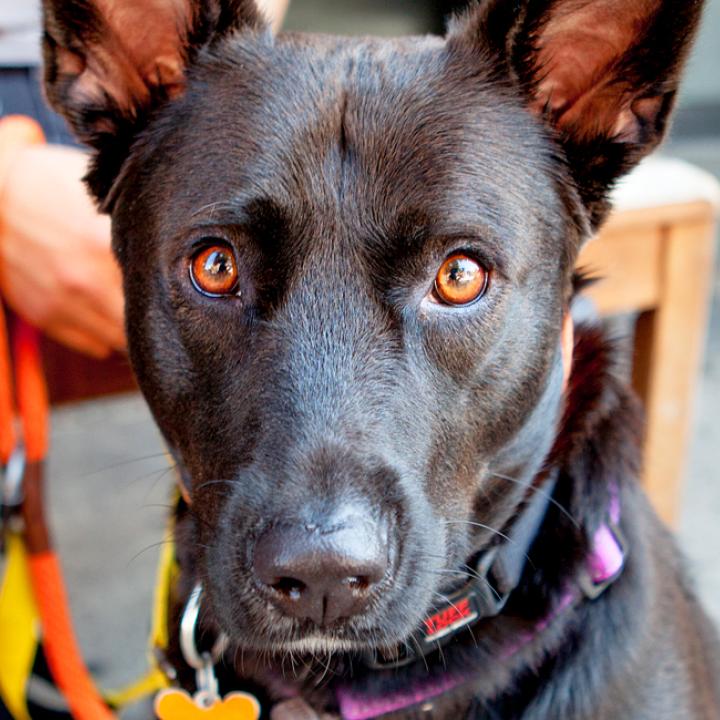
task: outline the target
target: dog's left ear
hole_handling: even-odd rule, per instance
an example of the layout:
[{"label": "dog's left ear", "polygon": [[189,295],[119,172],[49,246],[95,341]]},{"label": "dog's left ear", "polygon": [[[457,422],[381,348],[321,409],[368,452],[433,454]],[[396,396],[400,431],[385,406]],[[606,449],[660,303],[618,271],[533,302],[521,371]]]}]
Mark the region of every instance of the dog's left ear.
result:
[{"label": "dog's left ear", "polygon": [[451,43],[471,43],[485,55],[490,52],[494,63],[524,94],[527,107],[554,129],[563,146],[573,174],[594,224],[599,223],[607,209],[605,198],[610,185],[662,141],[677,91],[679,76],[701,14],[703,0],[484,0],[455,24],[450,37]]},{"label": "dog's left ear", "polygon": [[259,30],[266,26],[253,0],[44,0],[44,58],[46,95],[52,106],[65,116],[79,139],[97,150],[96,163],[88,178],[90,186],[99,201],[103,202],[132,140],[154,109],[183,92],[187,69],[199,51],[240,30]]}]

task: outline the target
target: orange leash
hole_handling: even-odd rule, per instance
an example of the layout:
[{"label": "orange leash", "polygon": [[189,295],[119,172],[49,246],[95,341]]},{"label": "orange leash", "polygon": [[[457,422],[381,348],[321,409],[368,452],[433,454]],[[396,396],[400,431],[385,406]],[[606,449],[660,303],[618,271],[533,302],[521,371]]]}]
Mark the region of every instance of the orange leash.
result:
[{"label": "orange leash", "polygon": [[[5,317],[0,308],[0,465],[6,466],[17,445],[17,431],[15,419],[11,357]],[[44,134],[39,124],[31,118],[17,115],[7,115],[0,120],[0,183],[5,180],[17,152],[23,147],[45,143]]]},{"label": "orange leash", "polygon": [[[42,625],[43,647],[53,679],[69,705],[71,713],[76,720],[111,720],[114,716],[101,696],[84,663],[72,625],[60,562],[53,548],[44,510],[43,484],[44,462],[48,447],[49,407],[40,351],[38,332],[20,319],[14,323],[12,335],[12,354],[3,311],[0,305],[0,463],[5,465],[22,440],[26,461],[23,480],[22,514],[24,522],[24,537],[28,552],[31,579]],[[19,118],[10,133],[18,143],[31,144],[44,141],[38,126],[26,118]],[[12,118],[2,120],[5,133]],[[19,439],[16,416],[20,422],[21,437]],[[13,382],[13,358],[15,370]]]},{"label": "orange leash", "polygon": [[[23,484],[22,514],[25,522],[25,539],[28,551],[30,575],[42,625],[43,648],[53,679],[70,706],[71,715],[78,720],[109,720],[114,717],[96,687],[83,661],[72,625],[60,562],[52,546],[44,512],[43,483],[43,462],[47,452],[48,440],[48,403],[41,362],[37,332],[22,321],[17,321],[13,335],[13,354],[15,361],[15,393],[22,431],[26,462]],[[9,426],[6,421],[3,433],[4,437]],[[6,336],[1,344],[8,345]]]},{"label": "orange leash", "polygon": [[26,461],[30,463],[41,462],[47,456],[48,447],[49,405],[40,353],[38,332],[23,321],[18,321],[14,329],[13,347],[16,371],[16,384],[15,391],[18,409],[22,425],[22,432]]},{"label": "orange leash", "polygon": [[50,671],[59,689],[68,702],[72,716],[78,720],[108,720],[113,717],[85,666],[72,624],[60,561],[52,547],[44,511],[42,463],[47,454],[48,440],[48,401],[39,348],[39,338],[36,330],[20,321],[14,336],[16,372],[16,394],[22,425],[27,465],[24,483],[23,515],[25,519],[30,571],[36,601],[43,628],[43,647]]},{"label": "orange leash", "polygon": [[35,592],[35,596],[43,627],[43,647],[53,678],[69,705],[71,713],[76,720],[102,720],[114,717],[101,696],[85,665],[73,631],[59,559],[53,551],[32,555],[30,559],[30,570]]},{"label": "orange leash", "polygon": [[4,313],[0,311],[0,466],[6,466],[16,446],[17,441],[14,417],[12,371],[10,365],[10,352],[7,341],[7,331]]}]

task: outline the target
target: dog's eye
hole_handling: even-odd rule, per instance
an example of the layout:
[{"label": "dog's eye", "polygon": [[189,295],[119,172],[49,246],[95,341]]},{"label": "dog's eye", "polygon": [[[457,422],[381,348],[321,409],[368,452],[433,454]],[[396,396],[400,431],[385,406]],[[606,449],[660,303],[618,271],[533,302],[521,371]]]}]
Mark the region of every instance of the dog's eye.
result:
[{"label": "dog's eye", "polygon": [[461,254],[454,254],[445,261],[437,274],[435,281],[435,291],[440,301],[449,305],[458,306],[465,306],[473,303],[483,296],[488,287],[489,273],[481,264],[469,256]]},{"label": "dog's eye", "polygon": [[221,244],[212,244],[201,249],[192,257],[189,268],[191,280],[196,289],[207,296],[216,297],[235,294],[238,282],[238,272],[234,254],[228,246]]}]

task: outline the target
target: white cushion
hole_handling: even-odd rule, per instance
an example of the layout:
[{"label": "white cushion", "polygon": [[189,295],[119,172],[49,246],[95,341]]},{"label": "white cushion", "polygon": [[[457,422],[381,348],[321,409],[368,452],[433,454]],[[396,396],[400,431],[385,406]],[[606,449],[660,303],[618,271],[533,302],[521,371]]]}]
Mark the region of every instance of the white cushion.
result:
[{"label": "white cushion", "polygon": [[633,210],[704,201],[720,209],[720,183],[713,175],[682,160],[665,157],[650,157],[644,161],[627,176],[619,181],[611,196],[616,211]]}]

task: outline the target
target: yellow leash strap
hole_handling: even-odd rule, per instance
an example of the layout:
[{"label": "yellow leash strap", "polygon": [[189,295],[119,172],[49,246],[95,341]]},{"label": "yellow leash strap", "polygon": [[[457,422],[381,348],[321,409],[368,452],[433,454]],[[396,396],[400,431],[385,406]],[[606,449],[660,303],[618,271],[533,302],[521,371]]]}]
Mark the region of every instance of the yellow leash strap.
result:
[{"label": "yellow leash strap", "polygon": [[30,677],[39,642],[40,623],[28,567],[27,554],[21,537],[15,533],[9,532],[6,538],[6,568],[0,592],[0,692],[3,701],[15,720],[30,720],[25,698],[27,683]]},{"label": "yellow leash strap", "polygon": [[[26,703],[26,689],[38,648],[40,623],[28,569],[27,554],[22,538],[14,533],[8,533],[6,548],[6,567],[0,591],[0,697],[15,720],[31,720]],[[164,651],[168,644],[168,611],[171,590],[178,574],[173,543],[166,543],[163,547],[159,560],[152,616],[152,629],[150,637],[150,670],[137,681],[119,691],[112,691],[104,694],[105,699],[113,708],[121,708],[157,693],[171,685],[158,664],[154,649]]]},{"label": "yellow leash strap", "polygon": [[[168,614],[172,589],[180,572],[175,559],[175,544],[171,541],[163,544],[159,559],[153,603],[152,622],[149,644],[149,655],[150,669],[145,675],[132,684],[120,690],[106,693],[105,697],[112,707],[120,708],[156,693],[170,686],[169,680],[158,664],[157,651],[165,652],[168,645]],[[172,536],[172,526],[168,529]]]},{"label": "yellow leash strap", "polygon": [[[26,689],[38,648],[40,636],[40,623],[28,569],[27,554],[22,538],[14,533],[8,533],[6,548],[6,567],[0,590],[0,697],[15,720],[31,720],[26,703]],[[112,707],[120,708],[155,694],[171,684],[158,665],[154,649],[166,650],[168,642],[168,613],[170,593],[178,573],[173,543],[164,544],[159,560],[152,618],[152,631],[150,637],[150,670],[138,680],[122,690],[105,693],[105,698]]]},{"label": "yellow leash strap", "polygon": [[[22,536],[14,532],[8,532],[6,539],[5,569],[0,588],[0,697],[14,720],[31,720],[26,704],[26,690],[40,642],[41,625],[29,569],[28,555]],[[172,590],[179,575],[173,542],[163,543],[159,559],[153,603],[151,632],[149,640],[149,657],[150,667],[147,673],[134,683],[120,690],[104,693],[104,699],[114,708],[121,708],[157,693],[171,685],[158,662],[157,651],[164,652],[168,645],[168,617]]]},{"label": "yellow leash strap", "polygon": [[[23,539],[18,533],[8,532],[6,540],[5,570],[0,587],[0,697],[14,720],[31,720],[26,703],[26,690],[39,645],[41,625],[29,572],[28,557]],[[159,558],[153,604],[151,632],[149,640],[149,657],[150,667],[147,673],[130,685],[120,690],[104,693],[104,698],[112,708],[121,708],[153,695],[170,686],[168,678],[159,666],[156,650],[165,651],[168,645],[168,618],[171,594],[179,574],[173,542],[164,543]]]},{"label": "yellow leash strap", "polygon": [[104,696],[109,705],[114,708],[119,709],[132,704],[144,698],[149,697],[168,687],[168,681],[164,674],[159,668],[155,667],[150,669],[147,673],[138,680],[130,685],[120,690],[105,692]]},{"label": "yellow leash strap", "polygon": [[[155,661],[155,648],[165,652],[169,644],[168,631],[169,626],[168,617],[172,590],[179,577],[179,569],[176,558],[174,541],[172,539],[162,544],[159,560],[154,598],[152,621],[152,629],[150,639],[150,651],[153,662]],[[174,523],[170,521],[167,534],[170,538],[174,538]]]}]

